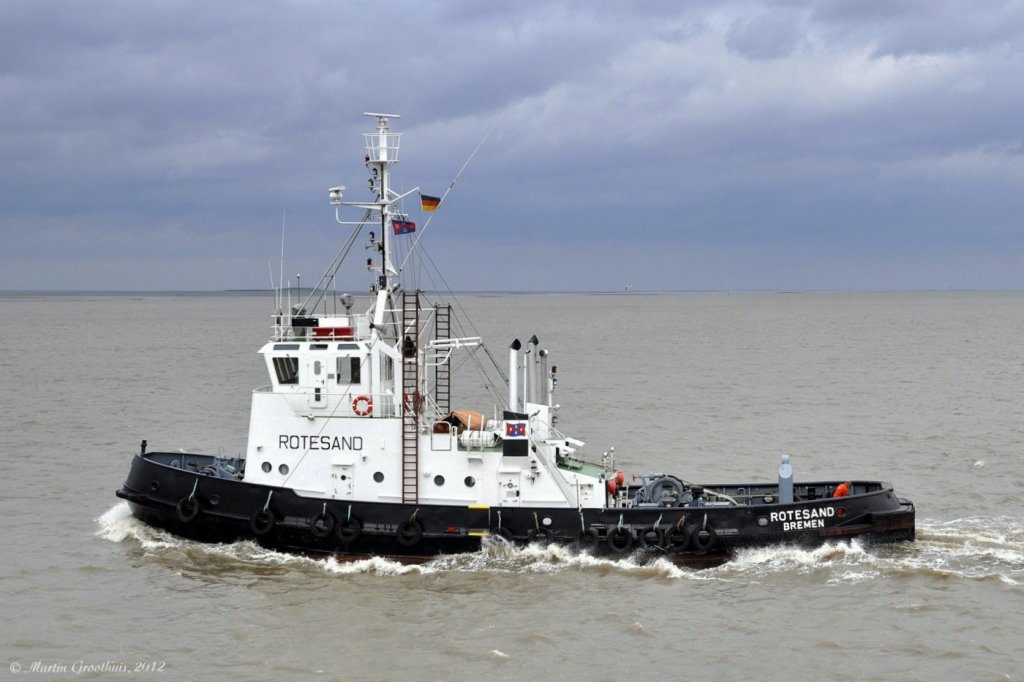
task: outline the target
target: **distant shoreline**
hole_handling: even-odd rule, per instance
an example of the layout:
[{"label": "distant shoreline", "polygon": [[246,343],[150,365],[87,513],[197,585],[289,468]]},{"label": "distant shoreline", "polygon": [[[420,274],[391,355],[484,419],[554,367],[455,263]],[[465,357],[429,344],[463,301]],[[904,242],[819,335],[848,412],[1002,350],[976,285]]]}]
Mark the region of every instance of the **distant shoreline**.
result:
[{"label": "distant shoreline", "polygon": [[[741,290],[699,289],[673,290],[645,290],[631,289],[630,291],[618,290],[533,291],[515,290],[476,290],[454,291],[454,295],[489,296],[541,296],[564,295],[626,296],[675,295],[711,294],[716,295],[774,295],[853,294],[965,294],[1022,293],[1024,289],[921,289],[839,290],[821,289],[793,290],[785,289]],[[226,296],[274,296],[274,291],[267,289],[226,289],[222,290],[137,290],[0,290],[0,297],[88,296],[121,297],[195,297]],[[310,289],[303,288],[301,292],[292,287],[290,294],[294,297],[311,293]],[[430,295],[447,294],[447,292],[424,290],[423,293]],[[348,291],[353,294],[362,294],[366,292]]]}]

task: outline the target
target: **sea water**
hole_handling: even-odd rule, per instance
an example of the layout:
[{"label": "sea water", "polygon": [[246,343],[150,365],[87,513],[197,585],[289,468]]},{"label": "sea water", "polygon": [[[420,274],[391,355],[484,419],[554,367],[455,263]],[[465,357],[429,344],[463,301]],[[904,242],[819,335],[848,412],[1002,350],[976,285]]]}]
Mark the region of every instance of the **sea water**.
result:
[{"label": "sea water", "polygon": [[[596,460],[613,447],[616,466],[629,474],[668,470],[696,482],[773,481],[783,453],[790,454],[796,479],[881,478],[917,504],[918,542],[882,547],[838,543],[811,550],[777,547],[748,550],[717,569],[691,570],[669,564],[600,559],[561,548],[487,543],[481,551],[408,566],[381,557],[351,562],[284,555],[247,542],[204,546],[139,524],[115,496],[142,438],[154,449],[243,454],[251,389],[268,382],[257,349],[270,335],[272,300],[246,295],[0,295],[0,415],[0,527],[3,555],[0,649],[6,669],[38,679],[150,677],[173,679],[482,680],[753,679],[985,680],[1024,679],[1024,503],[1024,293],[944,293],[798,294],[463,295],[457,301],[473,323],[458,333],[484,336],[499,366],[512,339],[537,335],[558,369],[559,428],[589,443],[584,453]],[[475,359],[457,358],[452,405],[489,413],[505,388],[475,371],[492,360],[480,352]]]}]

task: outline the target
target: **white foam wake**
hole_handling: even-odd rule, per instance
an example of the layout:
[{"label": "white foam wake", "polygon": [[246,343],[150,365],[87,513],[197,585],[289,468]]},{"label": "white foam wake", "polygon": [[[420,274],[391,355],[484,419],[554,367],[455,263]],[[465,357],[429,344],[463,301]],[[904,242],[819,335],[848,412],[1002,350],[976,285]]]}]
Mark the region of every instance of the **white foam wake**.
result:
[{"label": "white foam wake", "polygon": [[144,553],[160,556],[186,551],[194,564],[208,560],[234,562],[259,567],[283,566],[335,575],[368,574],[386,576],[448,572],[481,572],[549,574],[572,570],[599,573],[622,573],[644,578],[701,581],[724,581],[760,579],[776,574],[816,575],[825,582],[862,582],[889,575],[916,573],[974,579],[998,579],[1010,585],[1024,585],[1024,521],[1007,517],[993,519],[967,518],[945,522],[919,521],[917,542],[865,547],[860,541],[838,542],[807,550],[783,545],[739,551],[732,560],[716,568],[698,569],[679,567],[665,559],[639,560],[635,557],[616,559],[599,557],[559,545],[516,547],[498,539],[486,539],[479,552],[442,556],[420,564],[408,564],[381,557],[347,560],[343,557],[316,558],[268,550],[248,541],[220,545],[191,542],[145,524],[132,517],[127,502],[119,502],[97,519],[98,536],[115,543],[134,541]]}]

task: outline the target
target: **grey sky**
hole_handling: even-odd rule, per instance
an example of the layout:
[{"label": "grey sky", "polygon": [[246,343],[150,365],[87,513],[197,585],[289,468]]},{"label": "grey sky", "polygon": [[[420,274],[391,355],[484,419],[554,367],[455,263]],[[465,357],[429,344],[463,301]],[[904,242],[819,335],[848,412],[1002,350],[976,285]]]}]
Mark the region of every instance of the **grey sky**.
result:
[{"label": "grey sky", "polygon": [[[640,289],[845,289],[1024,288],[1024,2],[897,0],[850,2],[358,2],[60,2],[11,0],[0,4],[0,228],[0,289],[180,290],[267,287],[269,259],[276,273],[283,212],[287,212],[286,277],[318,275],[346,234],[334,222],[325,191],[334,184],[363,188],[362,134],[373,127],[362,111],[400,112],[404,154],[395,172],[398,185],[440,195],[495,121],[508,112],[466,171],[424,237],[427,250],[455,289],[619,290],[627,282]],[[341,286],[362,288],[367,275],[356,266]]]}]

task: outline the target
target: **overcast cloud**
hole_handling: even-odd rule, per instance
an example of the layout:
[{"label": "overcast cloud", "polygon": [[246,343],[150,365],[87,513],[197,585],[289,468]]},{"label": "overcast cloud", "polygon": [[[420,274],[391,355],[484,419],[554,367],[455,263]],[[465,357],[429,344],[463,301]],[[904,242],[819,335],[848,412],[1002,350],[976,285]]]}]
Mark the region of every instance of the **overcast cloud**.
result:
[{"label": "overcast cloud", "polygon": [[[0,234],[0,289],[197,290],[268,287],[268,260],[276,260],[286,211],[286,272],[318,275],[345,236],[327,202],[328,186],[365,187],[361,134],[373,128],[364,110],[401,113],[394,129],[405,134],[396,183],[440,195],[496,120],[502,120],[467,169],[423,237],[428,252],[455,289],[620,290],[627,282],[639,289],[843,289],[1024,288],[1024,2],[919,0],[779,2],[258,2],[61,2],[8,0],[0,5]],[[363,288],[367,274],[355,268],[341,286]]]}]

